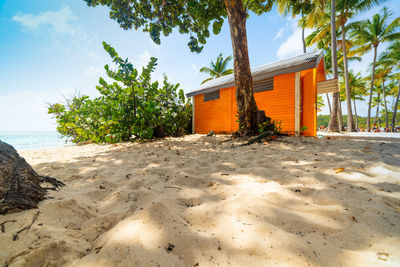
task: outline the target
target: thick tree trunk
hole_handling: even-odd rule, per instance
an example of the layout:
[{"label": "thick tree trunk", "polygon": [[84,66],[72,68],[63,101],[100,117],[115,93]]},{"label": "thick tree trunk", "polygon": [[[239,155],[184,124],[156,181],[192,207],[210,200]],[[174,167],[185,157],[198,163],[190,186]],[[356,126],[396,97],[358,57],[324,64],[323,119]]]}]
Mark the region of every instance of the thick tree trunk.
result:
[{"label": "thick tree trunk", "polygon": [[368,108],[367,125],[367,130],[368,132],[372,129],[371,128],[370,122],[371,114],[372,96],[374,84],[375,74],[375,69],[377,53],[377,46],[374,46],[374,55],[372,67],[372,73],[371,78],[370,91]]},{"label": "thick tree trunk", "polygon": [[239,133],[245,136],[256,134],[258,130],[257,119],[257,113],[258,109],[255,100],[253,92],[252,78],[249,60],[248,51],[246,27],[246,17],[247,15],[241,0],[225,0],[225,4],[226,4],[230,29],[233,52],[234,64],[234,72],[236,91],[236,96],[238,112],[239,128]]},{"label": "thick tree trunk", "polygon": [[384,99],[385,115],[385,126],[387,130],[389,126],[388,114],[387,110],[386,95],[385,91],[384,80],[382,82],[383,100]]},{"label": "thick tree trunk", "polygon": [[328,93],[326,93],[326,96],[329,109],[330,115],[332,115],[332,110],[330,102],[330,99]]},{"label": "thick tree trunk", "polygon": [[348,67],[347,52],[345,36],[346,29],[344,24],[341,25],[342,31],[342,44],[343,56],[344,68],[345,88],[346,97],[347,111],[347,131],[350,132],[354,132],[355,130],[352,111],[351,100],[351,89],[349,83],[349,76]]},{"label": "thick tree trunk", "polygon": [[357,132],[358,130],[358,119],[356,107],[356,101],[357,100],[353,99],[354,108],[355,118],[355,126]]},{"label": "thick tree trunk", "polygon": [[55,188],[64,184],[50,177],[42,176],[37,174],[23,158],[19,156],[17,152],[12,146],[0,141],[0,214],[4,214],[10,212],[29,209],[37,207],[38,202],[44,199],[46,193],[45,189],[40,186],[40,183],[45,182],[51,183]]},{"label": "thick tree trunk", "polygon": [[396,121],[397,109],[399,101],[400,95],[400,82],[399,80],[399,84],[396,100],[394,106],[393,114],[392,119],[392,132],[394,132],[395,123]]},{"label": "thick tree trunk", "polygon": [[[338,78],[337,61],[337,52],[336,31],[336,17],[335,19],[336,13],[336,2],[335,0],[331,0],[331,39],[332,61],[332,66],[333,78]],[[328,131],[333,132],[339,132],[340,130],[338,120],[338,109],[339,97],[339,93],[333,93],[332,102],[332,110],[328,127]]]}]

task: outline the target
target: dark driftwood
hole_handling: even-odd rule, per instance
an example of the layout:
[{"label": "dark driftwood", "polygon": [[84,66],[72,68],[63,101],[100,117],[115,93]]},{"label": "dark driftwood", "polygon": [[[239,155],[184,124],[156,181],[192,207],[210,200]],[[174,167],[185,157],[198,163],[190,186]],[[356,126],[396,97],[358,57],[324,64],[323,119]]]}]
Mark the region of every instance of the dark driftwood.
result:
[{"label": "dark driftwood", "polygon": [[29,209],[37,207],[38,202],[45,199],[46,189],[41,187],[40,183],[47,183],[52,184],[54,189],[65,184],[51,177],[38,175],[31,167],[17,152],[12,146],[0,141],[0,214],[3,214],[16,211]]}]

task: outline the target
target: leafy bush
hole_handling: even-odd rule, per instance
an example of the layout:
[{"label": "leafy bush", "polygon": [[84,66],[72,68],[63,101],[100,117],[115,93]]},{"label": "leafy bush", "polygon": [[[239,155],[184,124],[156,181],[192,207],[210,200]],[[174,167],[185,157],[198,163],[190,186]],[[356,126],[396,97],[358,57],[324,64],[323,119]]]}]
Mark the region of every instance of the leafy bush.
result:
[{"label": "leafy bush", "polygon": [[127,59],[123,60],[111,46],[103,42],[103,46],[117,66],[117,70],[111,70],[109,66],[105,64],[106,75],[114,81],[110,84],[103,78],[98,79],[100,84],[96,87],[100,94],[97,98],[91,99],[87,96],[76,96],[69,100],[65,105],[58,103],[49,106],[48,113],[53,115],[57,121],[57,131],[63,135],[71,138],[74,143],[91,140],[96,143],[113,143],[121,141],[127,141],[133,138],[148,139],[154,136],[160,137],[167,136],[178,136],[190,131],[192,107],[189,101],[185,99],[184,91],[179,88],[179,84],[170,84],[165,76],[161,86],[158,82],[151,82],[151,74],[155,68],[157,59],[152,57],[147,66],[142,68],[141,74]]}]

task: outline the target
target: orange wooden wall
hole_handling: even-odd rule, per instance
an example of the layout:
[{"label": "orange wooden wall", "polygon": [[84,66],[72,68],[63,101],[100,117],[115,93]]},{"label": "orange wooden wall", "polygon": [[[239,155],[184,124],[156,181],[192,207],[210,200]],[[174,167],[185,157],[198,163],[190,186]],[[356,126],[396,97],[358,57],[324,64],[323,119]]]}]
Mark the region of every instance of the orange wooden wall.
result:
[{"label": "orange wooden wall", "polygon": [[[195,116],[194,120],[195,124],[195,133],[207,134],[211,129],[216,133],[230,133],[238,129],[237,116],[237,109],[235,93],[235,86],[228,88],[224,88],[220,90],[220,99],[204,102],[204,94],[194,96]],[[274,90],[255,93],[255,99],[259,109],[265,111],[266,115],[281,122],[282,131],[292,134],[294,133],[295,117],[294,109],[295,101],[294,95],[295,73],[279,75],[274,77]],[[301,72],[302,98],[302,120],[301,125],[308,128],[302,133],[307,136],[316,136],[316,85],[317,79],[325,80],[325,74],[320,75],[323,70],[323,59],[321,62],[315,69],[306,70]],[[322,62],[322,69],[320,66]]]}]

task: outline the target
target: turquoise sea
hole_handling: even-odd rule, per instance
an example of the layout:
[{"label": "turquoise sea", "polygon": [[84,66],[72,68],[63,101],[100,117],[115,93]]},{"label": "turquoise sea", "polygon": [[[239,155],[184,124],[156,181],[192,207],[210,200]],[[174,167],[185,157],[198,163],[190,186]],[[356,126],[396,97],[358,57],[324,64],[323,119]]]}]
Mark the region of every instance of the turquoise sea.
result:
[{"label": "turquoise sea", "polygon": [[0,131],[0,140],[9,144],[13,146],[16,150],[37,149],[52,147],[62,146],[66,145],[70,145],[72,143],[66,143],[66,139],[61,137],[61,135],[54,131]]}]

